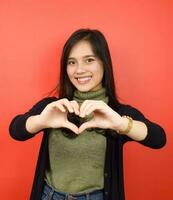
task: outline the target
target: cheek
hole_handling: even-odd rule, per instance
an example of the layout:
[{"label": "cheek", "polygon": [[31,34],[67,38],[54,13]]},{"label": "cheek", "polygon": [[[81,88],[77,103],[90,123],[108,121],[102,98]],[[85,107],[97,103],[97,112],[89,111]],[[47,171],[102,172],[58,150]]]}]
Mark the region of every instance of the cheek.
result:
[{"label": "cheek", "polygon": [[67,74],[69,78],[71,77],[73,73],[72,74],[72,69],[69,67],[67,67]]},{"label": "cheek", "polygon": [[97,74],[99,79],[102,79],[103,77],[104,71],[103,66],[99,66],[96,71]]}]

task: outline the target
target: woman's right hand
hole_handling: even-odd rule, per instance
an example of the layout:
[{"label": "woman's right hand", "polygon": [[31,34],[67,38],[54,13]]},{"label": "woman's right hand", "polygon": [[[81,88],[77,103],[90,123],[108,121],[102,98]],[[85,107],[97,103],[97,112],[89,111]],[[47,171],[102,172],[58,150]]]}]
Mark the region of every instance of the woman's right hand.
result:
[{"label": "woman's right hand", "polygon": [[47,128],[61,128],[61,127],[70,129],[71,130],[75,133],[77,134],[78,132],[78,127],[72,123],[68,121],[67,116],[68,112],[73,113],[73,112],[77,115],[79,115],[79,106],[76,100],[69,101],[68,99],[64,98],[59,100],[58,100],[51,103],[46,106],[42,112],[38,115],[29,117],[26,123],[26,127],[28,131],[32,133],[37,132],[42,129]]}]

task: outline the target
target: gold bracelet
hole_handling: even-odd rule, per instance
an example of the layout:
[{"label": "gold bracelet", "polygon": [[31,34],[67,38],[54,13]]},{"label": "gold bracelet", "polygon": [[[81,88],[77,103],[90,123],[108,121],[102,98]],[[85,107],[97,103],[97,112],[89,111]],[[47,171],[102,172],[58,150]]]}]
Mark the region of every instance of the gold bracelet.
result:
[{"label": "gold bracelet", "polygon": [[125,116],[121,116],[127,118],[128,120],[128,124],[127,128],[123,131],[119,131],[120,134],[125,134],[129,133],[133,126],[133,119],[131,117],[127,116],[123,115]]}]

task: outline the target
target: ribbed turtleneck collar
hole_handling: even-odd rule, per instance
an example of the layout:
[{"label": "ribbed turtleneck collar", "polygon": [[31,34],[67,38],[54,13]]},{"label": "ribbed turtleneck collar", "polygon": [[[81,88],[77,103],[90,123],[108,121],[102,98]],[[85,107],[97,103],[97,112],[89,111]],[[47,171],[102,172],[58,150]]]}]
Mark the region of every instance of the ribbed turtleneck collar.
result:
[{"label": "ribbed turtleneck collar", "polygon": [[101,88],[101,89],[94,91],[84,92],[78,91],[80,90],[75,90],[73,99],[80,103],[81,103],[86,100],[102,100],[106,103],[108,103],[108,97],[106,96],[106,92],[105,88]]}]

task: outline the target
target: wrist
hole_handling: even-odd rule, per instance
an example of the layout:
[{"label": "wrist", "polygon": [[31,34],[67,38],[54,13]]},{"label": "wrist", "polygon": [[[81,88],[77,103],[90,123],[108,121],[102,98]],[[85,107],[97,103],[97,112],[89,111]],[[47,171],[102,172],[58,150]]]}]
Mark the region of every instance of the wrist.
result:
[{"label": "wrist", "polygon": [[46,125],[46,121],[44,119],[43,120],[41,115],[40,115],[36,115],[32,117],[35,117],[34,122],[35,120],[35,124],[40,130],[41,128],[41,130],[49,127]]},{"label": "wrist", "polygon": [[121,123],[117,131],[119,134],[126,135],[130,132],[133,126],[133,119],[131,117],[127,116],[122,116],[121,119]]},{"label": "wrist", "polygon": [[45,128],[46,128],[45,124],[43,123],[40,117],[40,115],[36,115],[29,117],[26,122],[26,127],[27,131],[31,133],[35,133],[40,131]]}]

